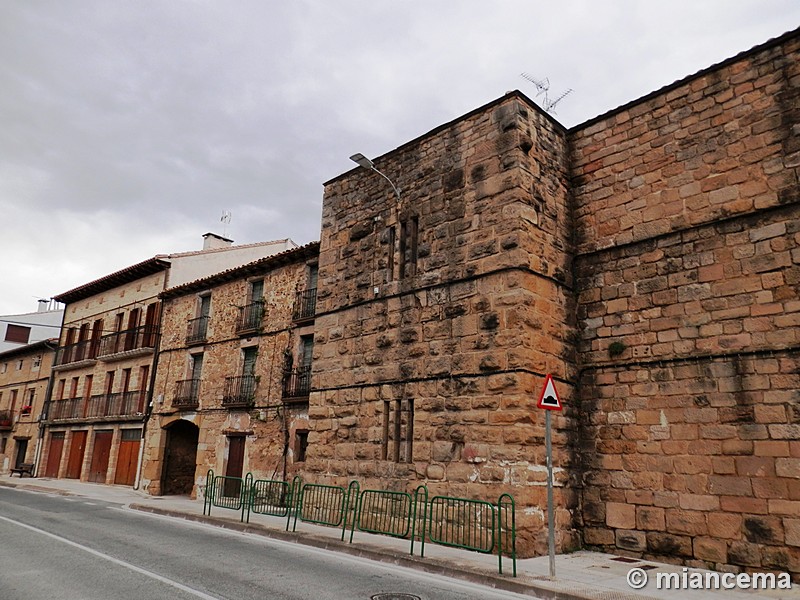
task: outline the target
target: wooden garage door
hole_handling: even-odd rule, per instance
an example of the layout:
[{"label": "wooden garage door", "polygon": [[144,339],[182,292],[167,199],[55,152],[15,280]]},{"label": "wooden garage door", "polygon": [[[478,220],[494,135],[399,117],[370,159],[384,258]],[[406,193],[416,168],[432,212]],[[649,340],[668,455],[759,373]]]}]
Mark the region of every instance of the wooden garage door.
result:
[{"label": "wooden garage door", "polygon": [[48,459],[46,464],[44,476],[54,478],[58,477],[60,463],[61,461],[65,439],[65,432],[52,432],[49,446]]},{"label": "wooden garage door", "polygon": [[113,437],[113,431],[109,430],[95,432],[95,438],[94,447],[88,480],[97,483],[105,483],[107,474],[110,454]]},{"label": "wooden garage door", "polygon": [[115,479],[115,484],[128,485],[133,485],[135,482],[136,470],[138,462],[141,434],[141,429],[126,429],[121,431],[121,438],[117,463]]},{"label": "wooden garage door", "polygon": [[86,430],[72,432],[68,463],[66,477],[76,479],[80,478],[87,437],[87,432]]}]

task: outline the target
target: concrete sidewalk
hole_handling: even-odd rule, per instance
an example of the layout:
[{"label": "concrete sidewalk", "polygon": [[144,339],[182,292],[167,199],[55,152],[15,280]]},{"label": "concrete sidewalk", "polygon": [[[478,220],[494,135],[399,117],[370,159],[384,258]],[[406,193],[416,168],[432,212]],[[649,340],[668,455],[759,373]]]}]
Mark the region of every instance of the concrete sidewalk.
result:
[{"label": "concrete sidewalk", "polygon": [[[676,573],[679,580],[684,577],[684,569],[678,566],[585,551],[556,556],[556,580],[549,580],[549,562],[547,556],[517,560],[517,578],[512,577],[512,564],[509,558],[503,560],[503,575],[498,574],[498,557],[426,543],[424,558],[418,556],[419,543],[415,545],[415,556],[409,555],[409,541],[355,531],[352,545],[349,541],[349,530],[344,542],[340,540],[341,530],[298,522],[296,533],[286,532],[286,518],[252,515],[249,524],[240,522],[240,512],[213,507],[212,516],[203,516],[203,501],[177,496],[154,497],[127,487],[85,483],[73,480],[40,478],[35,479],[1,476],[0,485],[37,492],[102,500],[123,505],[131,509],[199,522],[357,556],[463,580],[539,598],[566,600],[619,600],[674,599],[745,600],[749,598],[800,600],[800,584],[794,584],[792,590],[738,590],[656,589],[656,578],[658,573]],[[648,575],[648,584],[638,591],[627,584],[627,574],[636,567]],[[711,573],[698,569],[690,569],[688,577],[695,573]]]}]

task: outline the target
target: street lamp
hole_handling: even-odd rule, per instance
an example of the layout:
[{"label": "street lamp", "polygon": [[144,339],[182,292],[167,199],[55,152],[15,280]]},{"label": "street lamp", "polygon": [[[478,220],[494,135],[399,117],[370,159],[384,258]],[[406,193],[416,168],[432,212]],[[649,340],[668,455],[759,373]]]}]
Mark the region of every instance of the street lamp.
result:
[{"label": "street lamp", "polygon": [[400,201],[401,196],[400,189],[383,173],[377,169],[372,161],[360,153],[356,153],[349,158],[363,168],[369,169],[375,172],[385,179],[391,186]]}]

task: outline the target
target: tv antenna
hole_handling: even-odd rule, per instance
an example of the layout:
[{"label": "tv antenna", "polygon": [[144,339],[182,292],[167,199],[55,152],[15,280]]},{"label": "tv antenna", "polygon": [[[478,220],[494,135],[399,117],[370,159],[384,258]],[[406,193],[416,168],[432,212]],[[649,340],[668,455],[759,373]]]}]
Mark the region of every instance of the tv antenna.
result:
[{"label": "tv antenna", "polygon": [[223,237],[227,237],[227,227],[230,223],[232,214],[229,210],[223,210],[220,220],[223,224]]},{"label": "tv antenna", "polygon": [[534,84],[538,91],[537,92],[536,96],[544,95],[542,107],[548,113],[556,114],[555,107],[560,101],[573,91],[572,89],[568,89],[557,97],[551,100],[548,95],[550,87],[549,77],[541,80],[523,72],[521,73],[521,77]]}]

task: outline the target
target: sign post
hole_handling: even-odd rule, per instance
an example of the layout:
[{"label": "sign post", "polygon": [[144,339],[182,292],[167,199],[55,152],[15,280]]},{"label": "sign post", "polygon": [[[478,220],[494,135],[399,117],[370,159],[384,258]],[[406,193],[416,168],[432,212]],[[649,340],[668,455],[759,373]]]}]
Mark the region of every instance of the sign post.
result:
[{"label": "sign post", "polygon": [[547,495],[549,566],[550,579],[555,579],[555,534],[554,511],[553,484],[552,449],[551,432],[551,411],[561,411],[562,407],[551,374],[548,374],[538,402],[537,407],[545,410],[545,427],[546,459],[548,476],[547,477]]}]

